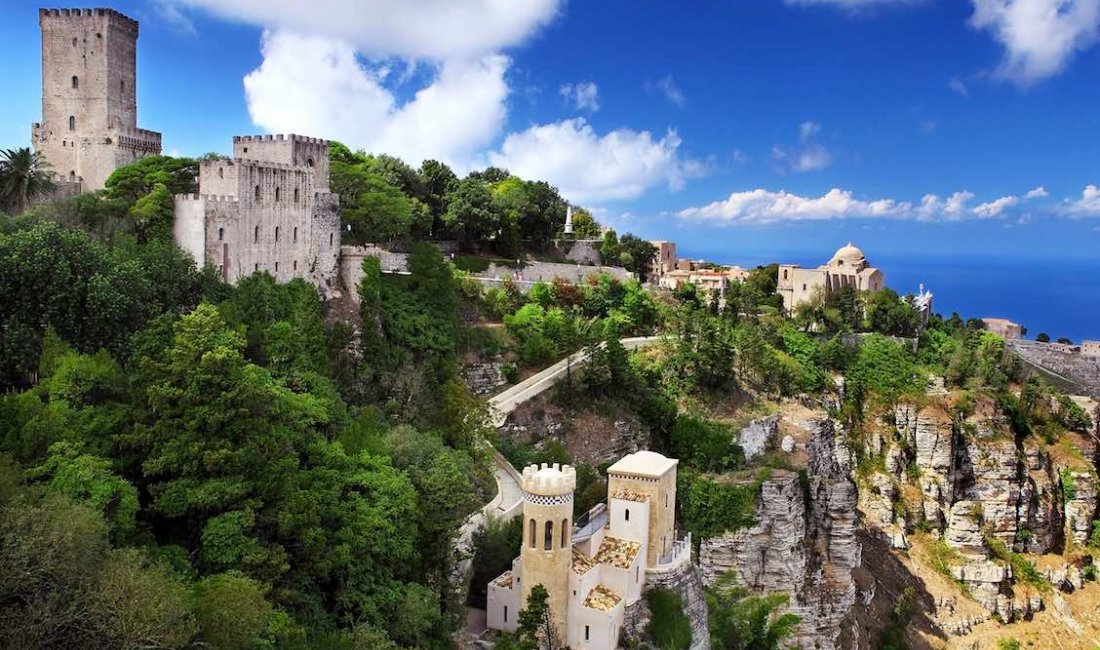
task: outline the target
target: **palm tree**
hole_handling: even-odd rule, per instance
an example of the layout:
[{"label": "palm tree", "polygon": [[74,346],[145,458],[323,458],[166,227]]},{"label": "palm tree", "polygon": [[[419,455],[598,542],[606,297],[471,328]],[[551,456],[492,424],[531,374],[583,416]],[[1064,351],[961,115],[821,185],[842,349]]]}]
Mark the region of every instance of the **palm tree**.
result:
[{"label": "palm tree", "polygon": [[0,206],[17,214],[26,209],[33,199],[46,195],[53,191],[54,185],[49,171],[51,166],[40,153],[25,147],[23,148],[3,150],[0,154]]}]

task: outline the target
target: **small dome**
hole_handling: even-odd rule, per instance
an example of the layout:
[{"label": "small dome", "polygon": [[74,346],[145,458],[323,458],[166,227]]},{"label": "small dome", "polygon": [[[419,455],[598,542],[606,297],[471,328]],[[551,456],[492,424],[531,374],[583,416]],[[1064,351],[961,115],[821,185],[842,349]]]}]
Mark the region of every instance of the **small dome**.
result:
[{"label": "small dome", "polygon": [[838,249],[830,261],[830,264],[844,266],[860,266],[866,263],[866,259],[863,253],[860,249],[849,242],[848,244]]}]

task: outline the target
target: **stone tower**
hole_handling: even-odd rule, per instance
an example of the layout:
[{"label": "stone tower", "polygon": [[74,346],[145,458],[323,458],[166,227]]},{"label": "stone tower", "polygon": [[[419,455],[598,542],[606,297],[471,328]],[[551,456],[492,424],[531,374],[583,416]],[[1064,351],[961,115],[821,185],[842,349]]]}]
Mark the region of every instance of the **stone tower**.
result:
[{"label": "stone tower", "polygon": [[542,464],[542,466],[532,465],[525,468],[522,474],[524,535],[520,558],[521,562],[522,588],[520,607],[525,608],[531,590],[537,585],[543,585],[548,590],[550,609],[562,641],[566,639],[566,619],[568,610],[569,578],[572,556],[573,493],[576,486],[576,473],[574,467]]},{"label": "stone tower", "polygon": [[161,134],[137,128],[136,69],[137,22],[114,10],[97,8],[93,9],[39,9],[39,18],[42,41],[42,121],[32,126],[32,143],[51,165],[64,194],[100,189],[114,169],[148,155],[160,154]]}]

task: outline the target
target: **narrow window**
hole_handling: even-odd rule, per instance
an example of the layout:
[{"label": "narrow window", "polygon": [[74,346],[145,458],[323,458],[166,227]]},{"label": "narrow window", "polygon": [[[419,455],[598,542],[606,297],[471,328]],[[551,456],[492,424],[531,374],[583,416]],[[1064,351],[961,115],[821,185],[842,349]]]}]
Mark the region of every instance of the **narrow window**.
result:
[{"label": "narrow window", "polygon": [[666,508],[669,507],[669,495],[666,491],[665,496],[665,506]]},{"label": "narrow window", "polygon": [[590,638],[590,627],[589,625],[585,625],[585,641],[588,641]]},{"label": "narrow window", "polygon": [[329,238],[329,246],[332,246],[333,244],[333,233],[330,233]]},{"label": "narrow window", "polygon": [[529,523],[528,544],[530,548],[535,548],[536,542],[536,521],[532,518]]},{"label": "narrow window", "polygon": [[788,279],[788,271],[785,269],[783,272],[783,278],[784,280]]},{"label": "narrow window", "polygon": [[640,565],[636,565],[635,569],[636,569],[635,581],[636,585],[639,581],[640,577]]},{"label": "narrow window", "polygon": [[254,265],[254,271],[258,271],[258,263],[257,263],[255,264]]},{"label": "narrow window", "polygon": [[293,233],[293,242],[297,244],[298,238],[298,228],[294,226]]},{"label": "narrow window", "polygon": [[296,260],[294,261],[293,262],[293,270],[295,270],[295,272],[298,268],[298,264]]},{"label": "narrow window", "polygon": [[308,158],[307,159],[307,167],[311,168],[314,167],[314,161],[312,157]]},{"label": "narrow window", "polygon": [[248,147],[244,147],[243,149],[243,153],[248,153]]},{"label": "narrow window", "polygon": [[276,186],[275,191],[275,200],[277,203],[280,199],[280,188]]},{"label": "narrow window", "polygon": [[294,195],[293,199],[295,203],[299,203],[299,189],[295,187],[294,193]]},{"label": "narrow window", "polygon": [[71,79],[71,86],[74,90],[79,88],[79,81],[78,76],[73,75]]},{"label": "narrow window", "polygon": [[218,240],[221,241],[224,239],[224,229],[223,227],[219,227],[218,232]]},{"label": "narrow window", "polygon": [[124,93],[125,91],[125,82],[124,80],[120,80],[119,87],[120,85],[120,93]]},{"label": "narrow window", "polygon": [[218,175],[219,179],[223,179],[224,177],[224,169],[219,167],[218,171]]},{"label": "narrow window", "polygon": [[503,608],[503,622],[507,623],[508,621],[508,607],[506,604]]},{"label": "narrow window", "polygon": [[254,243],[258,243],[259,233],[259,226],[254,227]]},{"label": "narrow window", "polygon": [[552,550],[553,530],[552,531],[553,525],[552,521],[545,521],[544,542],[544,550],[548,551]]},{"label": "narrow window", "polygon": [[278,273],[279,262],[275,262],[274,265],[274,269],[275,273]]},{"label": "narrow window", "polygon": [[274,232],[274,237],[276,242],[280,241],[279,240],[279,228],[280,227],[276,226]]},{"label": "narrow window", "polygon": [[75,131],[76,125],[76,120],[75,116],[69,116],[69,130],[71,131]]},{"label": "narrow window", "polygon": [[69,181],[72,182],[76,182],[76,176],[75,171],[70,171],[69,177]]},{"label": "narrow window", "polygon": [[626,509],[625,510],[625,521],[629,521],[630,519],[630,512],[628,508]]},{"label": "narrow window", "polygon": [[260,185],[256,185],[254,189],[254,197],[255,201],[259,202],[261,197],[261,190]]},{"label": "narrow window", "polygon": [[72,43],[73,47],[77,47],[78,43],[78,39],[74,37],[73,39],[72,37]]},{"label": "narrow window", "polygon": [[569,532],[568,520],[564,519],[563,518],[561,526],[561,548],[563,549],[567,547],[568,540],[568,530]]},{"label": "narrow window", "polygon": [[807,290],[807,285],[805,284],[803,284],[803,291]]}]

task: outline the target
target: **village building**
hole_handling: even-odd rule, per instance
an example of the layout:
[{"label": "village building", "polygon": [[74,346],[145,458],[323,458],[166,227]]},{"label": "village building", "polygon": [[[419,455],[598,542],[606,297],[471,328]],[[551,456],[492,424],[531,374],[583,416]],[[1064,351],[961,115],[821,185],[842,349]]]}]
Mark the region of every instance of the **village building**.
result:
[{"label": "village building", "polygon": [[1024,328],[1019,324],[1004,318],[981,318],[986,330],[999,336],[1007,340],[1017,339],[1022,337],[1024,333]]},{"label": "village building", "polygon": [[1081,342],[1080,353],[1085,356],[1096,357],[1100,357],[1100,341],[1094,340],[1085,340]]},{"label": "village building", "polygon": [[137,22],[114,10],[98,8],[94,9],[40,9],[42,80],[42,119],[32,125],[32,145],[51,166],[56,186],[55,196],[62,197],[102,189],[113,170],[147,156],[161,153],[161,133],[137,128],[136,55],[139,30]]},{"label": "village building", "polygon": [[234,136],[232,157],[200,161],[198,195],[176,195],[173,237],[178,245],[192,255],[198,265],[208,264],[217,267],[226,282],[234,282],[257,271],[267,271],[281,283],[299,277],[315,284],[326,296],[337,287],[340,251],[340,223],[338,211],[338,196],[329,190],[329,144],[326,140],[292,135]]},{"label": "village building", "polygon": [[885,285],[885,276],[880,270],[871,266],[861,250],[850,243],[838,249],[828,263],[814,269],[805,269],[792,264],[780,265],[778,271],[778,291],[783,298],[785,310],[791,311],[800,304],[810,301],[818,290],[827,295],[847,285],[858,291],[880,291]]},{"label": "village building", "polygon": [[668,571],[690,560],[691,536],[678,540],[675,526],[676,472],[678,461],[650,451],[641,451],[626,456],[608,468],[608,501],[588,512],[586,525],[574,527],[573,495],[576,485],[576,471],[570,466],[529,465],[522,473],[524,535],[519,557],[514,560],[511,569],[489,583],[487,591],[487,627],[515,633],[520,615],[534,586],[541,585],[548,591],[550,612],[560,641],[573,650],[610,650],[617,647],[626,609],[641,599],[649,573]]},{"label": "village building", "polygon": [[677,260],[676,243],[672,241],[652,241],[648,242],[656,248],[656,253],[651,266],[649,277],[651,282],[656,282],[667,273],[676,270],[677,266]]}]

